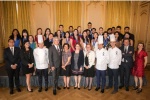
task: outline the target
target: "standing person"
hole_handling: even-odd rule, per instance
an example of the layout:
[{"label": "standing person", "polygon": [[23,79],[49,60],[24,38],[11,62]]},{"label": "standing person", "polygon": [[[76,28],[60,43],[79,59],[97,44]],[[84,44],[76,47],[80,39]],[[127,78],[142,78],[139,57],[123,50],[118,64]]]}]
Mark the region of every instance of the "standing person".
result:
[{"label": "standing person", "polygon": [[109,57],[108,71],[109,81],[109,86],[108,84],[107,89],[112,88],[113,84],[113,79],[114,81],[114,91],[113,89],[112,94],[114,94],[118,92],[118,79],[119,65],[121,65],[121,61],[122,57],[121,50],[115,46],[116,42],[115,37],[112,33],[112,35],[110,35],[110,42],[111,48],[108,49]]},{"label": "standing person", "polygon": [[101,35],[103,35],[103,27],[100,27],[99,30],[98,34]]},{"label": "standing person", "polygon": [[65,39],[64,37],[62,41],[62,46],[66,43],[68,43],[70,47],[70,35],[68,31],[67,31],[65,35]]},{"label": "standing person", "polygon": [[60,72],[60,68],[62,64],[62,47],[63,46],[59,45],[59,38],[58,37],[54,37],[53,40],[53,44],[49,49],[49,61],[52,72],[53,82],[53,94],[56,95],[56,89],[59,90],[62,88],[58,87],[58,80]]},{"label": "standing person", "polygon": [[80,38],[81,42],[82,49],[85,51],[86,49],[86,45],[90,43],[90,39],[88,38],[86,30],[85,29],[82,33],[82,37]]},{"label": "standing person", "polygon": [[69,31],[71,37],[73,33],[73,26],[69,26]]},{"label": "standing person", "polygon": [[33,74],[34,68],[34,60],[33,51],[31,47],[30,49],[30,45],[28,40],[25,40],[22,48],[21,51],[20,55],[22,63],[22,68],[23,72],[26,76],[27,91],[32,92],[33,92],[33,89],[31,89],[31,81],[30,83],[31,77],[32,72]]},{"label": "standing person", "polygon": [[43,33],[42,32],[42,28],[38,28],[37,31],[36,35],[35,36],[35,41],[38,45],[38,35],[41,35],[43,38],[44,39]]},{"label": "standing person", "polygon": [[48,49],[44,47],[43,39],[42,35],[38,35],[38,46],[35,50],[34,48],[34,53],[33,51],[36,67],[36,71],[38,76],[39,86],[38,92],[42,92],[42,77],[44,74],[45,82],[45,91],[48,91],[48,68],[49,62],[48,53]]},{"label": "standing person", "polygon": [[64,89],[67,89],[65,88],[69,89],[69,84],[71,73],[71,53],[69,49],[69,47],[70,47],[68,43],[66,43],[63,45],[63,49],[64,49],[62,53],[62,70],[63,68],[62,72],[64,77]]},{"label": "standing person", "polygon": [[81,26],[78,26],[77,29],[80,37],[82,37],[82,35]]},{"label": "standing person", "polygon": [[129,91],[129,86],[130,72],[133,65],[133,61],[134,47],[130,46],[129,43],[130,40],[128,39],[124,39],[124,47],[123,45],[120,49],[122,53],[122,60],[120,68],[120,83],[121,85],[119,87],[120,89],[124,87],[125,84],[125,86],[126,91]]},{"label": "standing person", "polygon": [[[142,77],[144,77],[144,70],[147,64],[147,59],[148,55],[144,48],[144,43],[140,42],[139,42],[137,47],[137,51],[135,53],[135,57],[134,66],[132,72],[133,77],[134,75],[135,87],[133,89],[138,91],[135,92],[139,93],[142,92],[142,88],[143,82]],[[138,79],[139,81],[139,88],[138,85]]]},{"label": "standing person", "polygon": [[123,39],[123,34],[121,32],[121,26],[117,26],[116,29],[117,32],[119,32],[119,38],[122,39]]},{"label": "standing person", "polygon": [[21,43],[23,48],[24,42],[25,41],[29,39],[29,35],[27,30],[25,29],[22,30],[22,34]]},{"label": "standing person", "polygon": [[85,57],[84,64],[84,75],[86,79],[86,86],[83,88],[87,88],[88,86],[88,90],[91,90],[92,86],[93,77],[95,76],[95,66],[94,68],[95,62],[95,53],[96,52],[92,51],[91,44],[87,44],[86,47],[86,51],[84,51],[84,59]]},{"label": "standing person", "polygon": [[14,41],[14,47],[20,47],[21,37],[20,33],[19,33],[18,29],[13,29],[11,36],[9,38],[13,39]]},{"label": "standing person", "polygon": [[91,42],[92,47],[95,52],[98,48],[98,33],[96,32],[95,31],[94,36]]},{"label": "standing person", "polygon": [[116,43],[115,42],[116,46],[116,47],[120,48],[122,45],[122,39],[121,39],[119,34],[122,34],[117,31],[113,34],[115,35]]},{"label": "standing person", "polygon": [[109,36],[107,31],[106,30],[103,34],[103,42],[104,48],[108,50],[109,46],[110,46],[109,43]]},{"label": "standing person", "polygon": [[98,49],[96,51],[96,67],[95,65],[96,69],[96,72],[97,86],[95,90],[98,91],[100,88],[100,83],[102,79],[101,92],[102,93],[104,93],[104,89],[106,84],[106,75],[107,65],[109,61],[109,55],[107,50],[102,47],[104,47],[103,44],[103,36],[99,36],[98,41]]},{"label": "standing person", "polygon": [[46,28],[44,35],[44,41],[48,39],[49,37],[49,35],[51,32],[50,28]]},{"label": "standing person", "polygon": [[71,52],[74,52],[75,50],[75,45],[78,43],[80,43],[80,38],[78,34],[78,30],[76,29],[74,29],[74,31],[73,35],[70,39],[70,43],[71,49],[70,47]]},{"label": "standing person", "polygon": [[36,47],[36,43],[35,43],[33,35],[29,35],[29,39],[30,49],[31,47],[33,51]]},{"label": "standing person", "polygon": [[[60,35],[63,37],[61,38],[65,38],[64,26],[63,25],[59,25],[59,29],[57,30],[60,30]],[[56,31],[55,34],[57,33]]]},{"label": "standing person", "polygon": [[14,92],[14,79],[13,79],[15,76],[15,82],[16,88],[18,92],[21,92],[19,80],[19,74],[20,66],[19,68],[20,60],[20,54],[19,56],[20,52],[20,48],[16,47],[14,47],[14,41],[13,39],[9,39],[8,42],[9,47],[4,50],[4,59],[6,64],[5,65],[6,70],[8,75],[9,81],[10,94],[13,94]]},{"label": "standing person", "polygon": [[72,54],[71,61],[72,73],[74,74],[75,84],[74,89],[78,88],[80,91],[80,86],[81,76],[83,73],[84,59],[84,54],[82,49],[81,51],[81,47],[80,44],[77,43],[75,46],[75,50]]},{"label": "standing person", "polygon": [[53,34],[51,32],[48,37],[44,42],[44,46],[45,44],[46,48],[50,49],[48,48],[51,47],[53,44]]}]

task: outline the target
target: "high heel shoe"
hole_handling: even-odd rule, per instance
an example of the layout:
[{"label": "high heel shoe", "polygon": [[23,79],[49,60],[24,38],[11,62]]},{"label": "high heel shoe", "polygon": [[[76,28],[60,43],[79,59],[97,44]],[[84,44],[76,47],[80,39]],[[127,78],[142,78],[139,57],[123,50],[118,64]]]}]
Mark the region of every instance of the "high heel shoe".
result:
[{"label": "high heel shoe", "polygon": [[75,90],[77,87],[74,87]]},{"label": "high heel shoe", "polygon": [[66,87],[63,87],[63,89],[66,89]]},{"label": "high heel shoe", "polygon": [[135,92],[139,93],[142,92],[142,89],[140,88]]},{"label": "high heel shoe", "polygon": [[27,87],[27,91],[29,92],[33,92],[33,89],[29,90],[28,89]]}]

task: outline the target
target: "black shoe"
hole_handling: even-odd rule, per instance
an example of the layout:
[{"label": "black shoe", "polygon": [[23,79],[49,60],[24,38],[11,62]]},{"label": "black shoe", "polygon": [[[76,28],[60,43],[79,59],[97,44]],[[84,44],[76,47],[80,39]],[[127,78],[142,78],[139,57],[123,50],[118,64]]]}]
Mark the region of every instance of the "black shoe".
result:
[{"label": "black shoe", "polygon": [[53,90],[53,95],[56,95],[56,90]]},{"label": "black shoe", "polygon": [[14,94],[13,88],[11,91],[10,89],[10,94]]},{"label": "black shoe", "polygon": [[88,89],[88,91],[92,90],[90,89],[92,88]]},{"label": "black shoe", "polygon": [[70,87],[67,87],[67,89],[70,89]]},{"label": "black shoe", "polygon": [[98,91],[100,88],[101,87],[96,87],[95,91]]},{"label": "black shoe", "polygon": [[111,94],[115,94],[119,91],[115,90],[114,91],[113,90]]},{"label": "black shoe", "polygon": [[21,89],[19,88],[16,89],[18,90],[16,91],[21,92]]},{"label": "black shoe", "polygon": [[75,90],[77,87],[74,87]]},{"label": "black shoe", "polygon": [[120,84],[119,89],[121,89],[125,86],[121,85]]},{"label": "black shoe", "polygon": [[61,88],[59,87],[57,87],[57,90],[61,90]]},{"label": "black shoe", "polygon": [[101,93],[104,93],[104,89],[103,90],[102,88]]},{"label": "black shoe", "polygon": [[45,91],[48,91],[48,87],[45,87]]},{"label": "black shoe", "polygon": [[137,90],[138,88],[138,86],[134,86],[133,90]]},{"label": "black shoe", "polygon": [[109,89],[113,87],[107,86],[106,89]]},{"label": "black shoe", "polygon": [[66,87],[63,87],[63,89],[66,89]]},{"label": "black shoe", "polygon": [[77,89],[80,90],[80,88]]},{"label": "black shoe", "polygon": [[129,91],[129,87],[126,87],[126,91]]},{"label": "black shoe", "polygon": [[142,91],[142,89],[140,87],[137,91],[137,93],[143,92]]},{"label": "black shoe", "polygon": [[27,87],[27,91],[29,92],[33,92],[33,89],[32,89],[29,91]]},{"label": "black shoe", "polygon": [[42,88],[40,87],[38,91],[38,92],[42,92]]}]

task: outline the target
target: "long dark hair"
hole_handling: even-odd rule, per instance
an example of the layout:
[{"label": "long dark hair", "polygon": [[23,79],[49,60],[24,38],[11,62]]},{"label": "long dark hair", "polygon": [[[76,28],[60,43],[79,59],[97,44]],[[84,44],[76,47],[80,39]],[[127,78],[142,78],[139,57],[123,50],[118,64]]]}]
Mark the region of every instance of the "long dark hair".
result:
[{"label": "long dark hair", "polygon": [[[42,28],[38,28],[37,31],[36,35],[38,35],[38,30],[41,30],[42,32]],[[42,36],[42,33],[41,34]]]},{"label": "long dark hair", "polygon": [[51,34],[51,32],[50,28],[46,28],[45,31],[44,35],[46,38],[46,31],[49,30],[50,32]]},{"label": "long dark hair", "polygon": [[77,29],[74,29],[72,37],[74,38],[72,39],[75,39],[74,32],[75,31],[77,31],[77,36],[79,36],[78,31]]},{"label": "long dark hair", "polygon": [[27,40],[29,36],[29,35],[28,31],[25,29],[23,29],[22,32],[22,41],[24,38],[23,33],[26,33],[27,35]]},{"label": "long dark hair", "polygon": [[17,31],[18,35],[17,33],[17,40],[21,39],[21,36],[18,30],[19,29],[13,29],[12,33],[9,38],[14,39],[14,35],[13,32],[16,31]]},{"label": "long dark hair", "polygon": [[83,41],[84,42],[85,42],[85,38],[86,39],[89,44],[89,41],[88,36],[87,36],[84,38],[83,34],[85,31],[87,35],[87,33],[87,31],[85,29],[82,33],[82,37],[81,37]]},{"label": "long dark hair", "polygon": [[118,37],[117,41],[121,41],[120,35],[121,33],[117,31],[114,33],[114,35],[118,33]]}]

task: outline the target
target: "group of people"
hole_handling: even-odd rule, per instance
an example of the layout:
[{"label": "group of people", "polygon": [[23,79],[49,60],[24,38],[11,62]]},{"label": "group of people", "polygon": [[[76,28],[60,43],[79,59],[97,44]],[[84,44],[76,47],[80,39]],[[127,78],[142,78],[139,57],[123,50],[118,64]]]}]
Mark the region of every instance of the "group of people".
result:
[{"label": "group of people", "polygon": [[[80,85],[81,77],[84,76],[85,80],[84,89],[88,88],[89,92],[92,88],[93,77],[97,76],[96,77],[96,92],[101,88],[101,93],[104,93],[104,90],[114,87],[112,94],[118,93],[118,88],[122,89],[124,86],[126,91],[129,91],[129,84],[130,74],[134,75],[135,86],[132,88],[138,93],[142,92],[142,87],[143,83],[142,78],[144,75],[144,69],[147,63],[147,53],[144,49],[144,45],[142,42],[138,43],[137,49],[134,53],[134,35],[129,32],[130,28],[125,26],[124,30],[125,32],[123,35],[121,32],[121,26],[114,27],[110,28],[105,32],[101,26],[98,33],[95,28],[92,28],[92,23],[90,22],[87,24],[89,28],[81,32],[81,26],[78,26],[77,29],[73,29],[73,26],[69,26],[69,31],[64,32],[63,25],[59,25],[59,30],[53,34],[49,28],[46,29],[44,35],[42,33],[42,29],[38,27],[36,36],[30,35],[25,28],[22,32],[22,37],[18,30],[14,29],[8,41],[8,45],[9,47],[4,50],[4,56],[6,69],[9,78],[9,82],[10,94],[14,94],[14,83],[13,78],[15,75],[15,83],[17,91],[21,92],[19,81],[19,72],[21,68],[26,77],[27,91],[32,92],[31,84],[30,80],[32,75],[32,73],[36,72],[38,79],[39,83],[39,87],[38,91],[42,93],[42,76],[44,76],[45,82],[45,91],[48,91],[48,77],[49,69],[52,74],[53,81],[53,94],[56,95],[57,91],[61,89],[58,85],[58,80],[60,75],[63,75],[64,85],[63,89],[71,89],[69,84],[70,80],[70,76],[74,75],[74,89],[80,89]],[[108,86],[106,86],[106,74],[108,74]],[[118,76],[120,76],[120,86],[118,86]],[[139,84],[137,83],[139,79]]]}]

